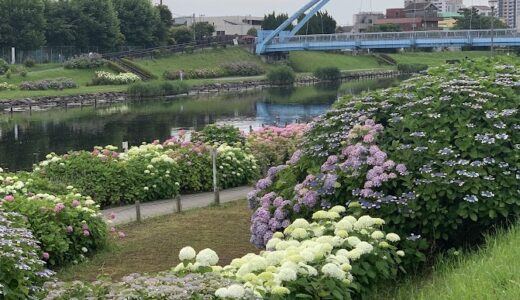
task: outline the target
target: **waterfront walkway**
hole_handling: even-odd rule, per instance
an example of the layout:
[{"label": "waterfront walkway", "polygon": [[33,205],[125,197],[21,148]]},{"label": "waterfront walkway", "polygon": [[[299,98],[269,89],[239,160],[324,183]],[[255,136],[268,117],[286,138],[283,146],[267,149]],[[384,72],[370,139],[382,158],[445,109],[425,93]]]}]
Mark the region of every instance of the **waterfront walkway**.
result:
[{"label": "waterfront walkway", "polygon": [[[177,212],[177,205],[175,200],[171,199],[172,200],[163,200],[144,203],[140,204],[141,212],[141,216],[142,220],[155,217],[171,214]],[[182,211],[210,206],[214,203],[214,192],[208,192],[206,193],[202,193],[187,195],[181,195],[181,203]],[[130,223],[136,221],[136,211],[135,204],[107,209],[101,211],[108,219],[112,213],[116,213],[116,218],[113,222],[114,225],[120,225]],[[223,203],[236,201],[246,199],[247,195],[253,188],[250,186],[245,186],[224,190],[220,192],[220,202]]]}]

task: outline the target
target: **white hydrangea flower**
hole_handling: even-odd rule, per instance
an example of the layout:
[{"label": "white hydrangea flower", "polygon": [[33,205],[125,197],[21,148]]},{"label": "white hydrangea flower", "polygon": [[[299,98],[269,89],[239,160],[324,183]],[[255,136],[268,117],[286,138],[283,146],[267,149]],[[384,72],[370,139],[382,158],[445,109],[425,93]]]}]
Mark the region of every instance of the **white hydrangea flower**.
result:
[{"label": "white hydrangea flower", "polygon": [[401,250],[400,250],[396,252],[397,255],[403,257],[405,256],[405,252]]},{"label": "white hydrangea flower", "polygon": [[212,250],[207,248],[199,252],[196,257],[196,261],[202,266],[207,266],[209,267],[217,264],[219,260],[219,258],[215,251]]},{"label": "white hydrangea flower", "polygon": [[308,237],[308,234],[306,230],[302,228],[297,228],[291,233],[291,237],[295,239],[302,240]]},{"label": "white hydrangea flower", "polygon": [[179,253],[179,260],[182,261],[189,260],[193,260],[196,256],[196,251],[191,247],[185,247],[181,249]]},{"label": "white hydrangea flower", "polygon": [[356,245],[356,249],[359,249],[363,254],[367,254],[371,252],[372,252],[373,248],[374,247],[370,244],[364,241],[362,241]]},{"label": "white hydrangea flower", "polygon": [[394,233],[389,233],[386,235],[386,239],[391,242],[396,242],[400,241],[400,239],[399,235],[398,235]]},{"label": "white hydrangea flower", "polygon": [[382,239],[385,237],[384,233],[380,231],[374,231],[371,235],[372,238],[377,240]]},{"label": "white hydrangea flower", "polygon": [[356,247],[356,245],[358,245],[361,241],[358,237],[354,236],[350,236],[352,237],[348,237],[347,240],[348,244],[352,246],[352,247]]},{"label": "white hydrangea flower", "polygon": [[301,228],[305,229],[309,228],[310,225],[308,221],[300,218],[301,219],[296,219],[291,225],[296,228]]},{"label": "white hydrangea flower", "polygon": [[334,278],[341,280],[345,279],[346,273],[339,267],[335,264],[331,263],[328,263],[324,265],[321,270],[324,275],[329,277]]},{"label": "white hydrangea flower", "polygon": [[329,211],[330,212],[335,212],[339,214],[344,213],[346,212],[346,208],[343,206],[336,206],[332,207]]},{"label": "white hydrangea flower", "polygon": [[297,279],[297,273],[295,269],[296,268],[282,267],[278,272],[276,276],[280,281],[284,282],[293,281]]}]

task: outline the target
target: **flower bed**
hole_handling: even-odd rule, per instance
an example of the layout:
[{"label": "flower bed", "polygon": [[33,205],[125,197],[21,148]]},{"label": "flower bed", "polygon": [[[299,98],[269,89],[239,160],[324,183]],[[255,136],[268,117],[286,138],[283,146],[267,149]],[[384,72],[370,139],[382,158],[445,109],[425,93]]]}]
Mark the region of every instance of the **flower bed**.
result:
[{"label": "flower bed", "polygon": [[132,73],[122,73],[118,74],[118,75],[103,71],[97,71],[95,77],[92,81],[91,85],[124,85],[129,84],[140,81],[141,79],[140,77]]},{"label": "flower bed", "polygon": [[[520,127],[518,88],[520,84],[520,69],[510,60],[482,60],[465,62],[459,66],[445,66],[431,69],[427,75],[415,77],[394,88],[376,91],[360,96],[348,97],[338,103],[334,109],[314,122],[306,134],[301,151],[297,151],[289,164],[273,169],[267,178],[259,180],[256,191],[250,194],[251,205],[257,210],[253,217],[252,240],[261,247],[275,231],[283,230],[287,224],[272,224],[268,227],[257,220],[259,214],[286,216],[288,220],[304,217],[309,218],[314,211],[337,204],[348,205],[350,213],[367,213],[387,220],[386,228],[408,238],[400,245],[410,252],[427,248],[432,251],[479,242],[483,232],[508,219],[515,219],[518,215],[518,195],[520,137],[516,132]],[[408,256],[409,263],[425,257],[418,253]],[[279,206],[288,200],[290,205]]]},{"label": "flower bed", "polygon": [[77,84],[73,80],[69,78],[60,78],[58,79],[46,80],[34,81],[30,81],[22,82],[19,86],[21,90],[57,90],[77,88]]},{"label": "flower bed", "polygon": [[[132,203],[136,200],[149,201],[173,198],[181,191],[188,192],[212,191],[212,167],[209,148],[205,144],[188,142],[181,139],[173,138],[161,144],[157,141],[153,143],[131,148],[127,153],[119,153],[115,147],[109,146],[105,148],[98,147],[92,152],[80,151],[61,156],[51,154],[35,169],[36,173],[53,181],[74,185],[82,192],[92,196],[101,206],[117,205],[123,203]],[[217,163],[219,167],[219,187],[224,188],[234,187],[246,184],[257,178],[257,168],[255,158],[243,149],[229,146],[223,144],[217,150]]]}]

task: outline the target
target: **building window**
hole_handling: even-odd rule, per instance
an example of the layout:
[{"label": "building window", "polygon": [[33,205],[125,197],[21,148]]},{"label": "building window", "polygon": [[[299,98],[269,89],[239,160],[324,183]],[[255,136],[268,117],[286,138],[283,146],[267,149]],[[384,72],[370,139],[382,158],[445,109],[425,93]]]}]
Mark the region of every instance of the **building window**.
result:
[{"label": "building window", "polygon": [[216,35],[219,36],[225,36],[225,31],[216,31]]}]

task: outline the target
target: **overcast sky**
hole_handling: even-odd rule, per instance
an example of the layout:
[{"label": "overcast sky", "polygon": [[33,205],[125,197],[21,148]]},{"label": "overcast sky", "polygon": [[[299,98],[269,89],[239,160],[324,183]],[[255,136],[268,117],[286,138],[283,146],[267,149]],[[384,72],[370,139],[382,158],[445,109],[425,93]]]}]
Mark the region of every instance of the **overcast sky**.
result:
[{"label": "overcast sky", "polygon": [[[163,0],[164,4],[168,5],[174,14],[174,16],[182,16],[195,14],[197,15],[215,16],[232,15],[245,15],[262,16],[267,13],[272,11],[294,13],[302,6],[308,2],[308,0]],[[379,11],[384,12],[386,8],[395,7],[399,7],[403,5],[404,0],[333,0],[324,7],[328,11],[336,18],[339,24],[344,25],[352,23],[352,15],[360,11]],[[476,5],[487,4],[488,0],[464,0],[465,5]],[[156,4],[161,0],[153,0]]]}]

